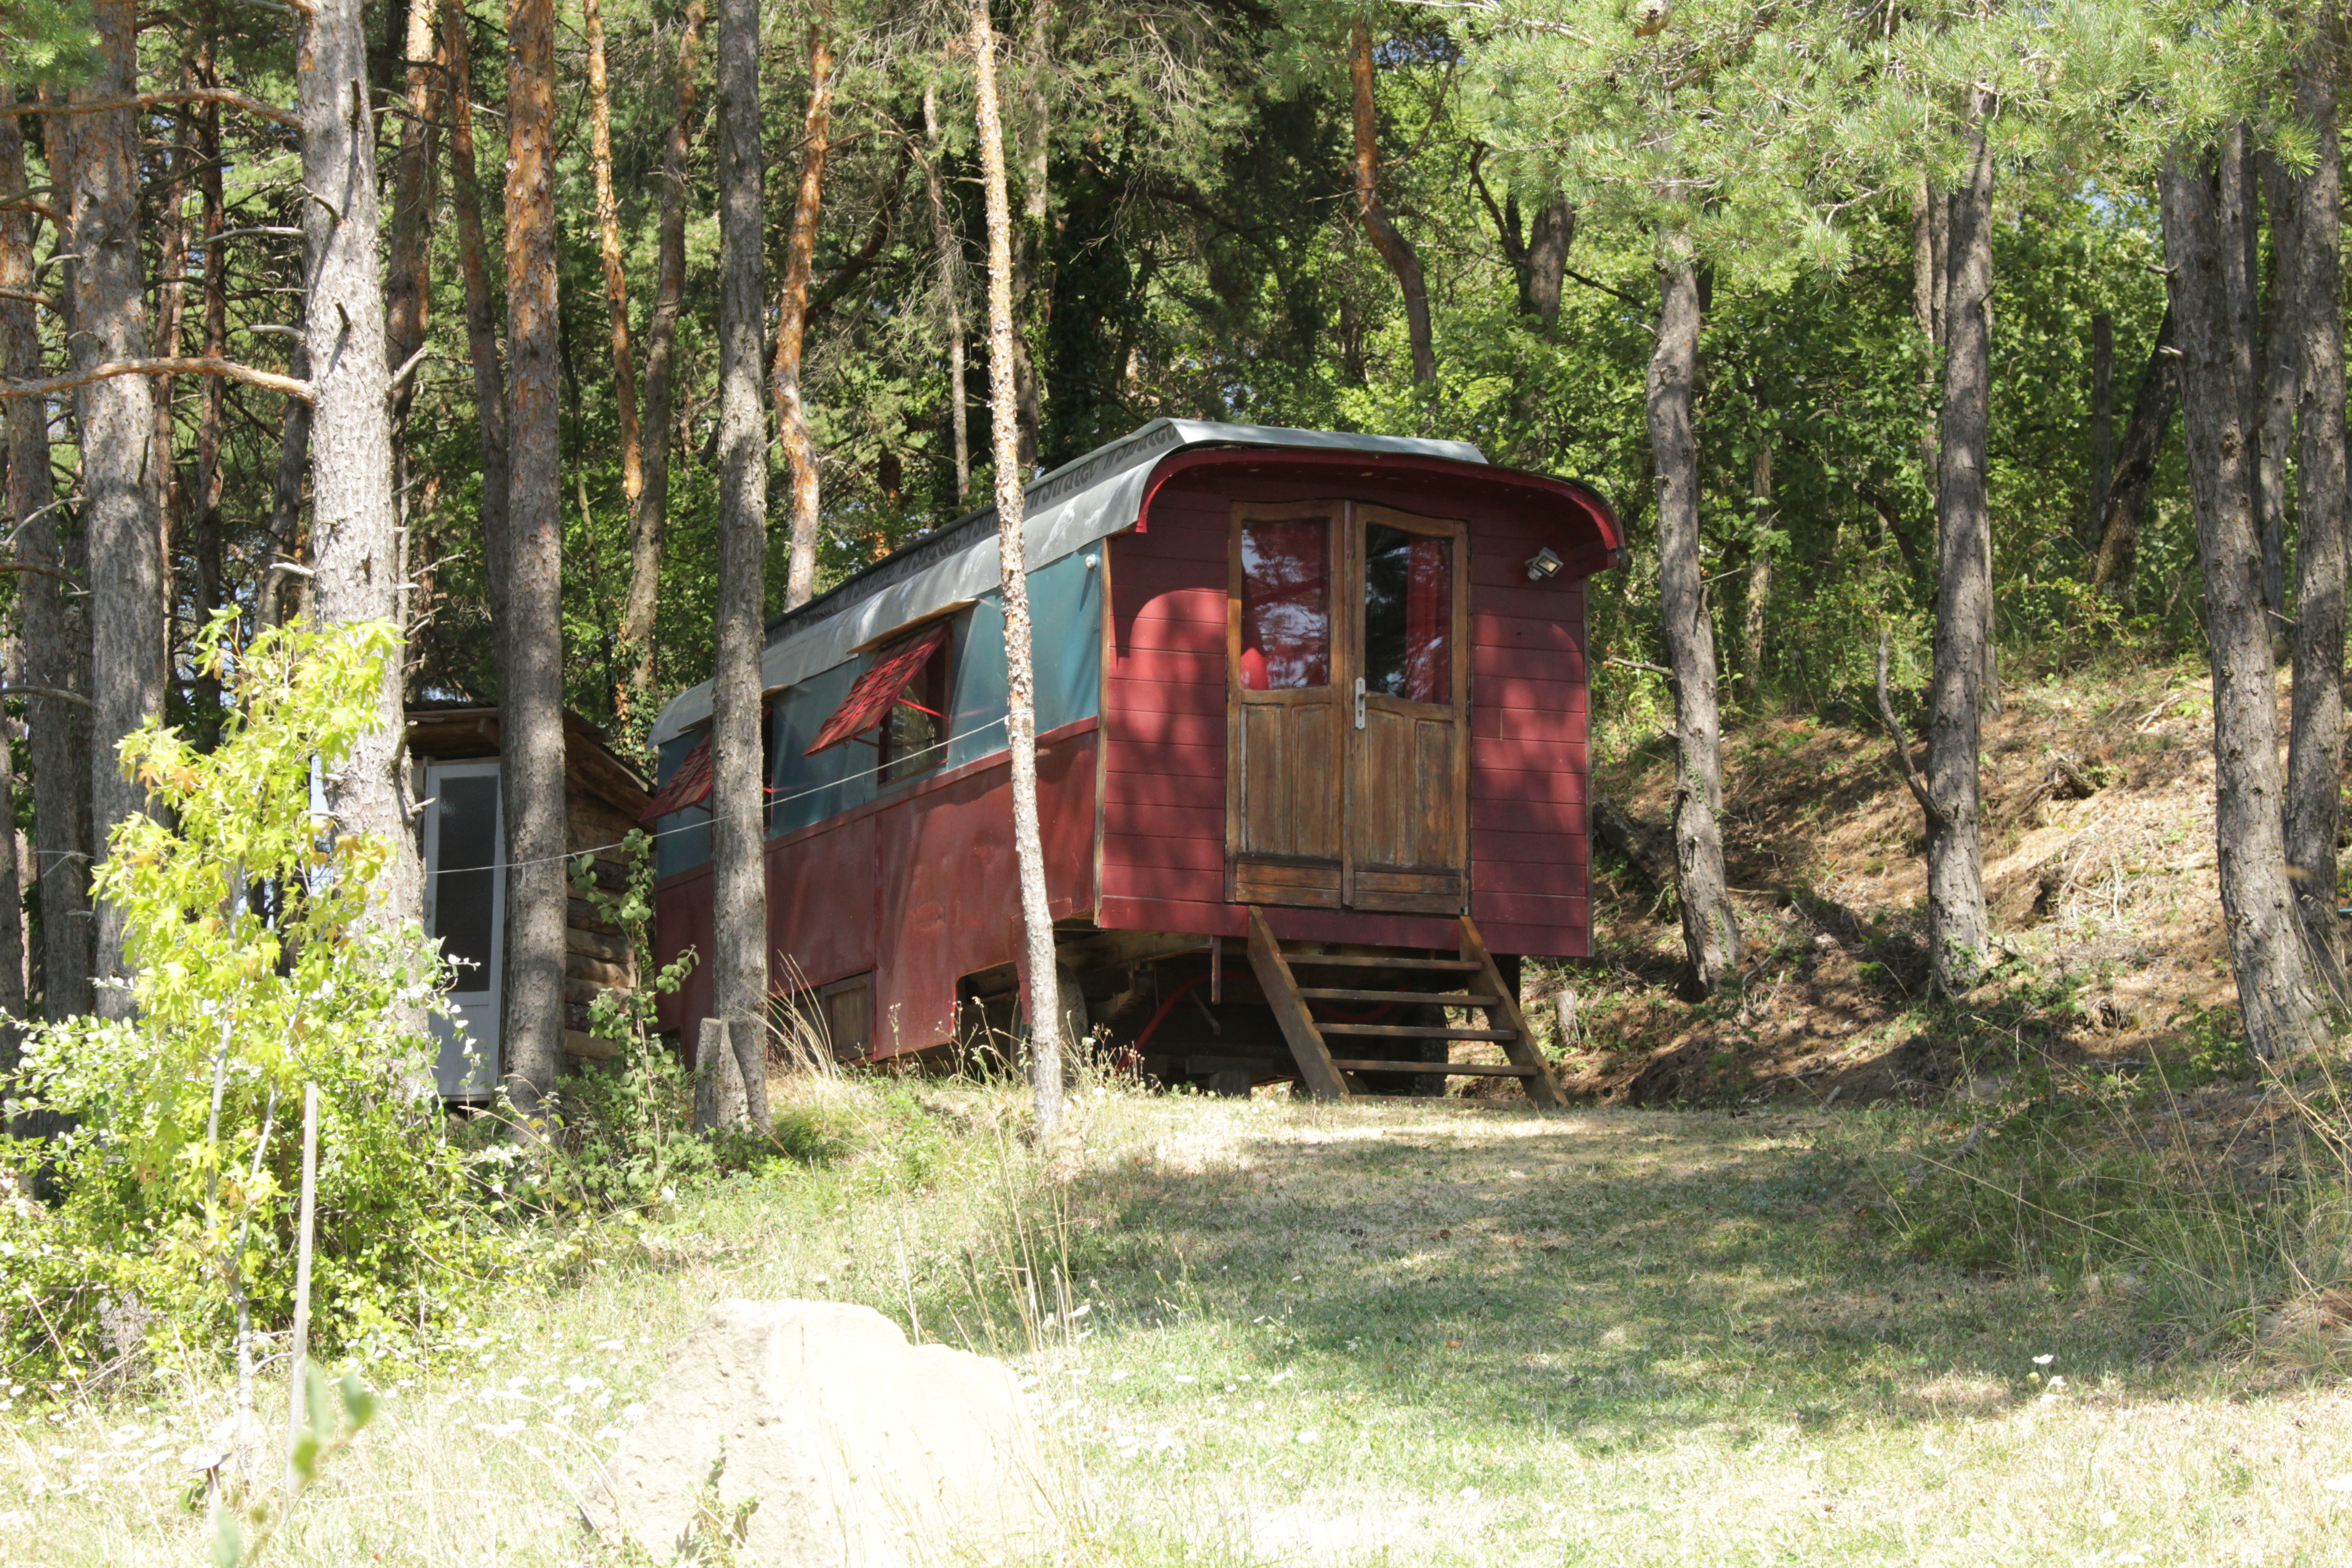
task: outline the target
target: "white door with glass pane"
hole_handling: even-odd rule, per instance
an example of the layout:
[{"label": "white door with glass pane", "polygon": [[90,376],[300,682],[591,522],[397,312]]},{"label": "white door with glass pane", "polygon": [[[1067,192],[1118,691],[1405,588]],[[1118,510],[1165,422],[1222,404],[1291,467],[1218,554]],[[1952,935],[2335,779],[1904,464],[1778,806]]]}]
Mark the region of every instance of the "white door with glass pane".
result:
[{"label": "white door with glass pane", "polygon": [[445,1096],[479,1096],[492,1093],[499,1079],[499,999],[502,976],[503,914],[502,833],[498,762],[487,761],[432,764],[427,767],[425,845],[426,928],[454,968],[446,1017],[434,1020],[440,1048],[436,1068],[439,1092]]}]

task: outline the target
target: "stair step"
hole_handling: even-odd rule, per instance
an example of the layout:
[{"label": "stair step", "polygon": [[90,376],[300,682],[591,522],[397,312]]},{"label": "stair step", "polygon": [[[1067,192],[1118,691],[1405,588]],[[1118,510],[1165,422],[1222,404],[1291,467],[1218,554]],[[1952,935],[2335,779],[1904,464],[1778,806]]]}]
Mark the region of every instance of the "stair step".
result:
[{"label": "stair step", "polygon": [[1507,1041],[1519,1038],[1515,1030],[1334,1023],[1318,1021],[1315,1026],[1324,1035],[1366,1036],[1391,1038],[1426,1038],[1455,1040]]},{"label": "stair step", "polygon": [[1392,957],[1381,955],[1292,953],[1286,951],[1281,956],[1294,968],[1325,966],[1381,968],[1402,971],[1430,971],[1457,973],[1475,973],[1482,967],[1475,960]]},{"label": "stair step", "polygon": [[1361,989],[1300,987],[1297,994],[1308,1000],[1349,1001],[1384,1003],[1405,1003],[1454,1007],[1486,1007],[1494,1005],[1499,999],[1496,995],[1465,993],[1432,993]]},{"label": "stair step", "polygon": [[1465,1064],[1460,1063],[1427,1063],[1370,1059],[1349,1059],[1334,1058],[1332,1066],[1345,1072],[1365,1072],[1436,1074],[1452,1076],[1532,1078],[1536,1069],[1514,1065]]}]

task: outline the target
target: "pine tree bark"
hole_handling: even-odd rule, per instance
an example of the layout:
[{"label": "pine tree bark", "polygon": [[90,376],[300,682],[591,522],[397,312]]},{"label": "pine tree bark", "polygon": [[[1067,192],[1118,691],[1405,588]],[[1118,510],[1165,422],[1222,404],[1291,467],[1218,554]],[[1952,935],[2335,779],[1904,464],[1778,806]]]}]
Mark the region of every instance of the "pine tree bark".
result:
[{"label": "pine tree bark", "polygon": [[[159,479],[169,456],[155,452],[155,388],[147,375],[122,375],[91,382],[76,390],[89,562],[91,721],[89,785],[94,852],[103,856],[114,826],[147,810],[146,791],[118,765],[117,743],[162,711],[165,658]],[[148,354],[139,202],[140,111],[126,106],[87,112],[71,134],[70,184],[63,193],[76,259],[68,298],[69,351],[75,370]],[[99,41],[99,69],[68,100],[126,100],[137,94],[137,19],[134,0],[96,0],[91,10]],[[129,1016],[124,912],[102,900],[94,911],[97,1011],[110,1017]]]},{"label": "pine tree bark", "polygon": [[1354,186],[1359,216],[1371,242],[1398,281],[1406,311],[1414,383],[1432,384],[1437,376],[1425,278],[1415,248],[1395,226],[1379,197],[1377,126],[1371,42],[1368,24],[1360,15],[1351,24],[1349,62],[1352,96]]},{"label": "pine tree bark", "polygon": [[[2336,86],[2343,37],[2340,20],[2320,36],[2296,63],[2294,111],[2313,132],[2315,158],[2308,173],[2283,176],[2272,214],[2278,269],[2273,334],[2291,341],[2300,375],[2294,418],[2299,510],[2293,686],[2285,811],[2285,856],[2309,947],[2321,982],[2339,987],[2344,967],[2337,891],[2337,852],[2346,721],[2340,686],[2345,659],[2347,542],[2346,374],[2340,293],[2341,156]],[[2282,448],[2287,433],[2282,421],[2276,436]]]},{"label": "pine tree bark", "polygon": [[470,67],[470,25],[460,0],[442,0],[443,44],[449,65],[449,146],[453,200],[469,356],[473,374],[481,487],[478,505],[494,626],[502,623],[508,611],[503,597],[510,483],[505,384],[489,277],[472,110],[474,86]]},{"label": "pine tree bark", "polygon": [[962,316],[962,249],[946,203],[942,163],[945,153],[942,130],[938,117],[936,84],[926,81],[923,96],[926,182],[941,280],[942,310],[947,327],[950,417],[957,505],[961,508],[968,504],[970,487],[970,452],[965,331]]},{"label": "pine tree bark", "polygon": [[667,136],[657,232],[657,277],[646,332],[645,403],[641,436],[644,482],[631,512],[631,569],[620,637],[625,674],[623,720],[652,691],[661,564],[667,517],[677,333],[686,265],[685,230],[690,141],[697,93],[694,76],[707,13],[701,0],[688,0],[677,61],[677,110]]},{"label": "pine tree bark", "polygon": [[713,1002],[717,1016],[727,1020],[744,1081],[747,1114],[757,1126],[767,1127],[765,1026],[769,977],[766,938],[765,826],[761,659],[765,604],[767,457],[761,394],[764,197],[761,115],[759,95],[759,0],[718,0],[718,136],[720,236],[719,458],[720,480],[711,743],[714,888]]},{"label": "pine tree bark", "polygon": [[554,193],[554,0],[509,0],[506,237],[509,484],[502,566],[504,615],[499,616],[501,793],[508,858],[502,1042],[504,1081],[520,1111],[535,1117],[560,1073],[563,1022],[562,981],[567,903],[561,573],[560,346],[557,225]]},{"label": "pine tree bark", "polygon": [[1949,273],[1943,290],[1944,377],[1938,442],[1937,610],[1928,734],[1927,784],[1928,931],[1932,981],[1944,994],[1958,996],[1973,987],[1983,972],[1991,937],[1981,873],[1979,728],[1987,679],[1990,595],[1989,518],[1985,470],[1989,418],[1992,175],[1983,125],[1990,108],[1978,93],[1969,179],[1951,197],[1946,248]]},{"label": "pine tree bark", "polygon": [[2179,353],[2174,341],[2172,312],[2168,306],[2149,351],[2117,453],[2107,501],[2095,542],[2094,588],[2129,606],[2137,542],[2150,511],[2158,464],[2179,396]]},{"label": "pine tree bark", "polygon": [[[89,1011],[91,1005],[88,844],[83,794],[88,772],[74,737],[79,721],[73,706],[56,698],[28,698],[29,733],[24,749],[32,768],[35,865],[42,917],[41,969],[44,1014],[52,1020]],[[6,444],[6,514],[22,560],[58,573],[65,566],[58,539],[46,400],[9,399],[2,411]],[[26,574],[18,581],[27,684],[53,690],[82,690],[81,671],[58,578],[46,574]],[[22,380],[39,376],[42,363],[35,306],[27,300],[0,293],[0,378]],[[31,291],[35,281],[34,245],[38,219],[28,210],[0,210],[0,290]],[[0,111],[0,192],[24,192],[29,184],[18,117]],[[56,145],[65,140],[52,133],[52,174],[61,174]],[[0,110],[15,100],[13,90],[0,85]]]},{"label": "pine tree bark", "polygon": [[2318,1039],[2318,1006],[2285,859],[2272,658],[2255,517],[2247,389],[2257,371],[2244,316],[2252,298],[2236,225],[2229,221],[2211,162],[2196,168],[2177,158],[2158,178],[2168,289],[2181,353],[2184,428],[2203,577],[2213,693],[2217,859],[2226,929],[2248,1044],[2257,1057],[2273,1060],[2310,1047]]},{"label": "pine tree bark", "polygon": [[801,374],[810,300],[810,284],[830,140],[833,89],[832,10],[826,0],[815,0],[808,34],[810,90],[804,118],[801,165],[781,291],[772,387],[778,442],[790,469],[792,498],[785,608],[795,608],[814,596],[821,515],[819,476],[801,387]]},{"label": "pine tree bark", "polygon": [[1047,1142],[1059,1134],[1063,1103],[1063,1049],[1054,935],[1044,868],[1037,790],[1032,619],[1026,588],[1024,502],[1017,449],[1017,395],[1013,346],[1012,226],[997,81],[997,42],[985,0],[973,0],[970,15],[970,41],[974,61],[978,137],[984,190],[988,247],[987,288],[995,489],[1007,661],[1007,735],[1011,766],[1015,854],[1024,935],[1033,1106],[1039,1141]]},{"label": "pine tree bark", "polygon": [[1689,986],[1700,996],[1717,992],[1738,973],[1742,948],[1737,917],[1729,900],[1719,821],[1722,785],[1717,652],[1703,584],[1698,503],[1699,463],[1692,416],[1702,321],[1698,282],[1686,239],[1671,242],[1661,269],[1661,315],[1647,378],[1647,415],[1658,493],[1660,606],[1675,698],[1678,757],[1673,826]]},{"label": "pine tree bark", "polygon": [[[302,121],[303,216],[307,256],[305,338],[313,391],[310,437],[314,607],[325,623],[400,622],[403,574],[394,500],[392,421],[386,400],[386,304],[375,251],[380,229],[373,121],[369,110],[363,0],[315,0],[296,53],[298,110]],[[393,850],[370,915],[389,925],[422,920],[423,888],[405,781],[404,659],[397,650],[385,660],[376,686],[374,721],[340,767],[326,773],[326,806],[342,829],[381,837]]]},{"label": "pine tree bark", "polygon": [[643,458],[627,291],[613,176],[610,97],[601,0],[583,0],[583,28],[590,92],[591,153],[603,280],[604,289],[621,453],[624,498],[633,518],[644,486]]}]

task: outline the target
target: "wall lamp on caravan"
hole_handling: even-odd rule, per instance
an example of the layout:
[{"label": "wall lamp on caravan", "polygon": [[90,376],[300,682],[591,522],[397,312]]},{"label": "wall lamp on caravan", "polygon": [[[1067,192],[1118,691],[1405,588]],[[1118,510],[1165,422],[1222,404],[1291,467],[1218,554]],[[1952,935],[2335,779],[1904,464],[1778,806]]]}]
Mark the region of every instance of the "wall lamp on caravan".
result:
[{"label": "wall lamp on caravan", "polygon": [[1549,547],[1543,547],[1525,563],[1528,579],[1532,583],[1542,583],[1555,576],[1564,565],[1563,560]]}]

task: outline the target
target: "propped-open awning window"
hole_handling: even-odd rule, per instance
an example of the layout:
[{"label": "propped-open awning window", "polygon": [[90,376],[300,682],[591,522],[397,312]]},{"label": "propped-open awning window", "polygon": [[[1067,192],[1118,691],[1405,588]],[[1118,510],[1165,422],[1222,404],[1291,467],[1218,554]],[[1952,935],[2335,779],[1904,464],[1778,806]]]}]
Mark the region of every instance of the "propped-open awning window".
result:
[{"label": "propped-open awning window", "polygon": [[707,731],[680,763],[676,772],[661,786],[638,818],[640,824],[650,825],[658,817],[708,804],[712,786],[710,736]]},{"label": "propped-open awning window", "polygon": [[[842,703],[822,727],[804,754],[811,755],[844,743],[879,727],[901,706],[929,721],[927,727],[936,732],[943,724],[943,682],[939,678],[950,633],[950,622],[940,621],[877,652],[872,665],[854,684]],[[945,737],[935,735],[929,746],[935,746]]]}]

